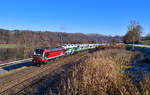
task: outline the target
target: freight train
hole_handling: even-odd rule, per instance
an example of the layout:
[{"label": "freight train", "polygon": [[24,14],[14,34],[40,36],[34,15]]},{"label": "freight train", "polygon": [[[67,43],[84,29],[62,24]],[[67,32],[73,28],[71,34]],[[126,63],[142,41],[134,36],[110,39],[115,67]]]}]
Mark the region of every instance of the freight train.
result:
[{"label": "freight train", "polygon": [[50,48],[40,49],[36,49],[35,48],[32,62],[35,66],[36,65],[40,66],[42,64],[47,64],[48,62],[49,61],[60,57],[67,56],[71,55],[78,52],[87,50],[92,49],[93,49],[99,46],[99,44],[66,44],[64,45],[59,48]]}]

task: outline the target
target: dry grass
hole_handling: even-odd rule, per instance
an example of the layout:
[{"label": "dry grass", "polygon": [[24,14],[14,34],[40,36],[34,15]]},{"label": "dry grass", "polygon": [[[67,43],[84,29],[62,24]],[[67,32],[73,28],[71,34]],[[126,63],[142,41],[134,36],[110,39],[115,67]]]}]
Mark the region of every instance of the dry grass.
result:
[{"label": "dry grass", "polygon": [[[133,58],[139,54],[137,52],[135,53],[124,50],[115,49],[111,49],[109,50],[99,51],[93,54],[92,53],[86,61],[81,64],[76,66],[71,72],[71,76],[70,73],[65,80],[65,77],[58,88],[59,92],[55,94],[62,95],[149,95],[150,93],[150,84],[149,77],[146,78],[146,80],[142,81],[138,84],[134,85],[130,79],[124,74],[124,66],[131,64],[133,62]],[[48,94],[54,94],[50,89],[50,93]]]},{"label": "dry grass", "polygon": [[[26,94],[27,95],[31,95],[30,93],[34,92],[34,90],[32,88],[33,86],[37,86],[38,85],[39,87],[39,84],[41,87],[41,88],[45,86],[47,86],[44,81],[50,80],[48,79],[54,80],[52,79],[51,78],[54,78],[51,76],[56,75],[60,75],[58,74],[61,73],[61,69],[63,73],[63,70],[64,66],[74,62],[78,61],[78,60],[83,58],[84,60],[84,55],[86,58],[87,51],[83,52],[81,52],[77,54],[61,58],[58,60],[53,61],[50,63],[46,65],[44,65],[40,67],[33,66],[29,67],[19,70],[15,71],[16,72],[9,73],[3,76],[0,76],[0,92],[1,92],[15,85],[18,85],[16,86],[9,91],[3,92],[5,93],[1,95],[15,95],[13,94],[17,92],[21,89],[25,87],[29,84],[35,83],[35,81],[37,85],[36,85],[32,85],[32,86],[30,89],[30,87],[26,89],[20,94],[17,95],[22,95]],[[44,95],[42,94],[37,94],[40,95]],[[42,84],[43,80],[44,82],[43,84]],[[41,86],[40,84],[41,84],[44,86]],[[50,77],[49,79],[49,77],[46,76],[50,76]],[[80,57],[80,58],[78,57],[79,55]],[[56,74],[55,72],[56,70]]]}]

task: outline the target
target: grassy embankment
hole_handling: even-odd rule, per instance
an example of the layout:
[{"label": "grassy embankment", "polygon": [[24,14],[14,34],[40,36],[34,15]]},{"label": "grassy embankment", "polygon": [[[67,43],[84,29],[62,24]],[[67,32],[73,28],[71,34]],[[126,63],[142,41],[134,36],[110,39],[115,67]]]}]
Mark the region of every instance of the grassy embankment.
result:
[{"label": "grassy embankment", "polygon": [[143,40],[145,41],[142,41],[140,42],[146,45],[150,45],[150,40]]},{"label": "grassy embankment", "polygon": [[13,44],[0,44],[0,48],[21,48],[25,47],[25,45],[21,45]]},{"label": "grassy embankment", "polygon": [[[150,95],[150,82],[148,77],[144,80],[146,81],[141,81],[140,83],[134,84],[133,83],[134,80],[132,80],[125,74],[125,70],[130,67],[132,63],[134,58],[138,59],[140,59],[136,57],[140,55],[139,54],[138,52],[132,52],[124,50],[112,49],[109,50],[99,51],[95,53],[88,57],[89,58],[82,63],[84,64],[77,65],[73,70],[72,69],[67,77],[67,78],[62,79],[60,86],[58,86],[58,95]],[[49,90],[50,92],[50,94],[54,94],[53,91]],[[71,72],[71,76],[70,74]]]},{"label": "grassy embankment", "polygon": [[15,44],[0,44],[0,48],[17,48],[17,45]]}]

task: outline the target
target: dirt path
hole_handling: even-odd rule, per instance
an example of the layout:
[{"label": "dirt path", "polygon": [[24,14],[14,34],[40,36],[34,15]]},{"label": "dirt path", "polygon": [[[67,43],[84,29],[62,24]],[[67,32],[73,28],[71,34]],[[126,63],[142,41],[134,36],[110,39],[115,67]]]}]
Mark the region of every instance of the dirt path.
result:
[{"label": "dirt path", "polygon": [[[66,64],[69,64],[80,59],[82,59],[82,55],[83,56],[87,54],[87,52],[83,52],[73,55],[63,58],[60,58],[60,59],[46,65],[40,66],[42,67],[37,67],[33,66],[27,67],[23,69],[17,71],[0,77],[0,92],[1,92],[9,88],[13,87],[13,86],[22,82],[26,80],[28,81],[25,82],[21,84],[25,84],[21,87],[24,87],[24,85],[28,84],[34,80],[37,79],[39,79],[48,74],[53,73],[55,72],[53,71],[57,72],[57,70]],[[21,88],[20,86],[19,88]]]}]

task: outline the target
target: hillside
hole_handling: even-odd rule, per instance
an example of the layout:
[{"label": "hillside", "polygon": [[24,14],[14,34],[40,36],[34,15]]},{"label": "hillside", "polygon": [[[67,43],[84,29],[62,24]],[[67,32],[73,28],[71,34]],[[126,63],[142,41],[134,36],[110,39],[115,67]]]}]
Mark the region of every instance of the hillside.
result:
[{"label": "hillside", "polygon": [[[59,32],[43,31],[39,31],[23,30],[12,30],[0,29],[0,44],[16,44],[20,45],[25,44],[29,46],[39,47],[44,45],[45,46],[57,46],[62,44],[71,43],[96,43],[111,42],[114,37],[101,35],[99,34],[91,34],[75,33],[71,33]],[[121,40],[121,38],[119,37],[115,37],[116,40],[120,42]]]}]

